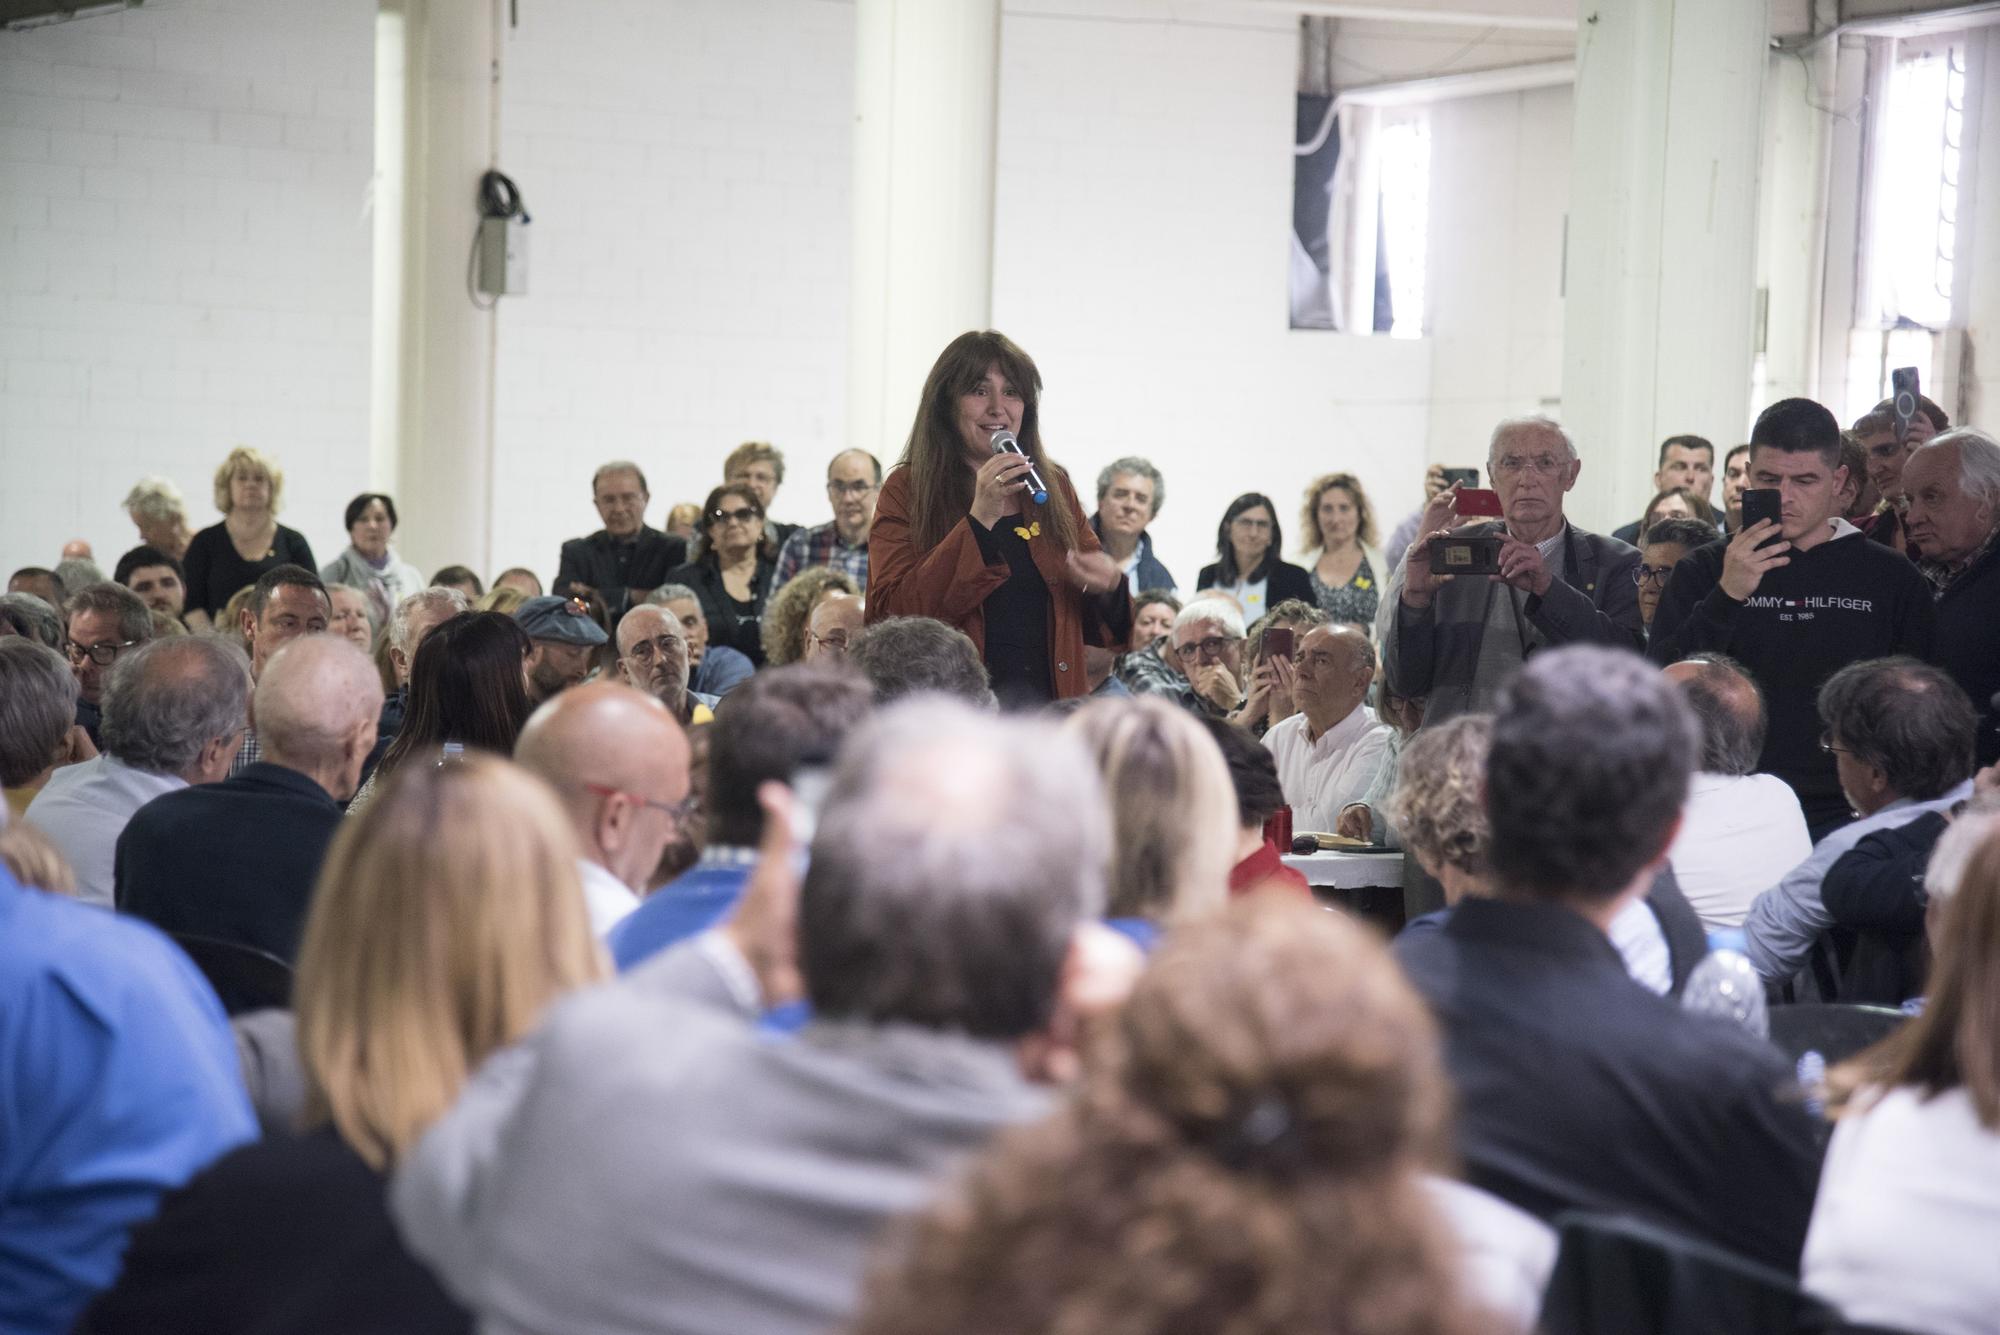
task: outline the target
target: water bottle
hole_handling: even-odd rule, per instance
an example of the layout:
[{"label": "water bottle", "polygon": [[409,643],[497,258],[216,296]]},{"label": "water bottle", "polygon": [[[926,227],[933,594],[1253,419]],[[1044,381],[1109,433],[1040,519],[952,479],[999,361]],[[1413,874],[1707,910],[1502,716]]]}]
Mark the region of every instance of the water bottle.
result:
[{"label": "water bottle", "polygon": [[1683,1006],[1689,1010],[1725,1018],[1762,1037],[1768,1037],[1769,1025],[1762,980],[1745,954],[1746,936],[1739,928],[1713,931],[1709,936],[1710,952],[1696,965],[1683,991]]}]

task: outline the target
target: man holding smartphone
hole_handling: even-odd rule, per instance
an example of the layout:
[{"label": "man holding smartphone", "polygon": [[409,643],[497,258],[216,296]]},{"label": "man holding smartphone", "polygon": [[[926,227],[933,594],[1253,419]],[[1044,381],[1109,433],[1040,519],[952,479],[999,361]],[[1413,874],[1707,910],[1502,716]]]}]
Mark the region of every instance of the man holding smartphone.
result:
[{"label": "man holding smartphone", "polygon": [[[1502,421],[1492,436],[1487,465],[1494,492],[1467,492],[1456,484],[1433,498],[1377,616],[1389,688],[1404,697],[1427,697],[1426,724],[1485,708],[1529,655],[1545,647],[1574,643],[1598,643],[1638,650],[1643,639],[1634,571],[1641,554],[1629,544],[1578,529],[1564,515],[1564,500],[1582,468],[1573,443],[1559,425],[1545,416]],[[1498,538],[1497,568],[1491,573],[1436,574],[1431,567],[1430,538]],[[1450,526],[1482,508],[1500,518],[1459,528]],[[1490,503],[1477,508],[1467,503],[1475,497]]]},{"label": "man holding smartphone", "polygon": [[1669,579],[1654,619],[1648,654],[1662,666],[1703,651],[1724,653],[1745,665],[1766,693],[1770,725],[1757,769],[1783,779],[1797,794],[1815,842],[1853,818],[1836,773],[1835,755],[1822,746],[1816,704],[1819,688],[1835,672],[1853,662],[1899,654],[1930,655],[1935,614],[1924,579],[1903,555],[1867,540],[1837,513],[1844,481],[1838,423],[1825,407],[1806,399],[1786,399],[1766,409],[1753,429],[1740,532],[1683,557]]}]

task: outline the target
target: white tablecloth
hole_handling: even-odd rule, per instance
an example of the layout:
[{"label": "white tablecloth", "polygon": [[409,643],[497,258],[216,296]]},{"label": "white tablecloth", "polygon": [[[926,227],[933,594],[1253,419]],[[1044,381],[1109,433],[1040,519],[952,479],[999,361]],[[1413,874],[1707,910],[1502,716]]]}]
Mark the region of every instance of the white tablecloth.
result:
[{"label": "white tablecloth", "polygon": [[1312,886],[1351,889],[1367,887],[1401,887],[1403,880],[1401,852],[1361,853],[1337,851],[1323,851],[1308,855],[1283,855],[1284,865],[1299,871]]}]

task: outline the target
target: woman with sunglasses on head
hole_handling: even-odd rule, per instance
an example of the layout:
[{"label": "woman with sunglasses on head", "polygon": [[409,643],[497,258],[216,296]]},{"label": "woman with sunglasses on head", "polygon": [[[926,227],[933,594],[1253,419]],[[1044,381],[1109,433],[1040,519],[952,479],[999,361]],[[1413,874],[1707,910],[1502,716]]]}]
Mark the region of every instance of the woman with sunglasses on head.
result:
[{"label": "woman with sunglasses on head", "polygon": [[[1128,647],[1133,612],[1121,569],[1099,547],[1067,474],[1044,453],[1039,416],[1040,374],[1027,354],[999,332],[967,332],[950,343],[930,370],[903,455],[883,484],[870,537],[869,623],[897,616],[928,616],[963,631],[980,650],[996,697],[1004,709],[1024,709],[1089,693],[1085,645],[1121,651]],[[1020,454],[995,449],[995,439],[1016,441]]]},{"label": "woman with sunglasses on head", "polygon": [[708,626],[709,643],[737,649],[760,668],[765,661],[761,630],[765,607],[772,590],[778,546],[767,522],[762,501],[747,483],[727,483],[712,490],[704,504],[699,532],[692,548],[690,561],[668,572],[665,584],[684,586],[695,591]]}]

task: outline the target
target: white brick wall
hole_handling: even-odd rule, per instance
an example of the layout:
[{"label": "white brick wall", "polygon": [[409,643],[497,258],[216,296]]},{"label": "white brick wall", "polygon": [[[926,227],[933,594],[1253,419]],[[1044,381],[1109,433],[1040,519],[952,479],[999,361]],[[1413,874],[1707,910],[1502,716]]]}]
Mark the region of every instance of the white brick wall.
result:
[{"label": "white brick wall", "polygon": [[374,4],[369,0],[150,0],[144,8],[0,37],[0,564],[51,564],[65,539],[90,539],[106,572],[137,536],[117,504],[138,476],[159,472],[179,482],[198,528],[217,519],[208,498],[214,468],[235,443],[250,443],[275,456],[287,472],[286,522],[304,531],[323,561],[343,547],[342,508],[368,477],[369,226],[363,209],[371,168]]}]

